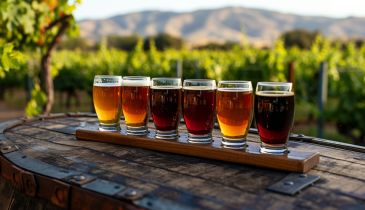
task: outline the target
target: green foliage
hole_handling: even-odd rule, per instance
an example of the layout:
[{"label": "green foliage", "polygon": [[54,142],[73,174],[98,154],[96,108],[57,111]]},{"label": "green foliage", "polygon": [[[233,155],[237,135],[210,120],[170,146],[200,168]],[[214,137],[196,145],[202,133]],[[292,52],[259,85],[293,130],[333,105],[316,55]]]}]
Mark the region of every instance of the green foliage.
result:
[{"label": "green foliage", "polygon": [[42,113],[42,108],[46,102],[47,100],[47,98],[44,92],[42,92],[38,84],[36,84],[33,89],[31,95],[31,99],[28,103],[25,109],[26,116],[31,117],[36,116]]},{"label": "green foliage", "polygon": [[[364,118],[365,108],[364,101],[365,95],[364,91],[365,81],[365,45],[360,46],[350,43],[344,48],[340,45],[334,45],[319,35],[308,51],[296,47],[285,49],[283,40],[277,40],[272,49],[257,49],[249,46],[243,47],[235,46],[230,50],[225,51],[219,50],[190,50],[184,49],[180,50],[168,49],[164,51],[159,51],[155,39],[149,41],[150,50],[144,50],[144,40],[139,38],[135,47],[131,52],[108,48],[106,38],[96,51],[65,50],[57,51],[54,56],[58,59],[52,60],[52,68],[56,69],[55,80],[55,89],[61,91],[76,91],[80,90],[87,91],[90,95],[94,76],[98,74],[129,75],[147,75],[153,77],[159,77],[163,76],[172,77],[176,76],[177,63],[182,61],[183,71],[182,79],[193,78],[210,78],[218,80],[251,80],[255,86],[258,81],[286,81],[289,62],[294,62],[295,68],[295,90],[297,103],[307,104],[306,112],[296,112],[297,117],[303,120],[315,117],[318,113],[316,106],[318,87],[318,69],[322,61],[327,62],[329,74],[329,101],[333,102],[327,109],[326,115],[328,119],[338,123],[343,127],[350,126],[352,133],[358,134],[365,131]],[[19,78],[11,74],[6,74],[6,78],[13,78],[14,85]],[[29,105],[29,113],[35,103],[40,106],[42,99]],[[21,68],[18,75],[25,75],[27,68]]]},{"label": "green foliage", "polygon": [[342,110],[339,112],[335,112],[336,116],[337,125],[340,133],[350,136],[355,140],[357,144],[365,144],[365,120],[365,91],[364,87],[365,79],[365,72],[357,69],[351,69],[340,72],[341,81],[339,79],[338,92],[341,96],[339,101],[337,110]]},{"label": "green foliage", "polygon": [[[80,0],[1,0],[0,5],[0,27],[4,30],[0,30],[0,77],[3,77],[5,73],[11,69],[15,69],[19,67],[24,60],[20,51],[30,50],[41,53],[42,60],[48,61],[51,57],[51,52],[55,47],[58,41],[65,32],[70,36],[74,36],[78,34],[77,26],[72,14]],[[42,107],[34,107],[42,104],[40,98],[39,94],[35,94],[40,91],[34,89],[35,93],[31,96],[39,98],[32,98],[27,107],[26,113],[32,115],[38,112]],[[52,92],[44,87],[53,87],[45,82],[48,78],[40,79],[43,88],[46,93]],[[53,76],[57,75],[58,65],[53,65],[50,72]],[[48,62],[44,65],[41,65],[43,73],[48,71]],[[34,112],[30,111],[33,107]],[[46,104],[51,106],[51,103]],[[53,100],[47,100],[50,102]],[[28,73],[32,74],[33,72]]]},{"label": "green foliage", "polygon": [[[182,62],[183,70],[183,78],[210,78],[218,80],[228,79],[233,80],[251,80],[255,84],[259,81],[286,81],[288,62],[295,62],[295,89],[297,103],[312,104],[307,113],[297,113],[298,117],[302,119],[311,118],[319,113],[315,105],[317,99],[318,85],[318,69],[322,61],[327,62],[329,74],[329,98],[338,101],[342,103],[335,103],[333,107],[329,107],[326,116],[334,121],[348,124],[357,131],[365,130],[362,120],[365,116],[353,117],[352,112],[365,113],[362,88],[365,84],[364,78],[354,71],[365,73],[365,47],[354,47],[354,44],[349,43],[344,51],[339,45],[333,45],[327,40],[322,37],[318,36],[309,50],[302,50],[298,48],[285,49],[283,40],[277,40],[272,49],[258,49],[251,47],[235,47],[229,51],[211,50],[174,50],[158,51],[154,39],[149,41],[150,50],[145,51],[143,47],[144,43],[141,38],[132,52],[127,52],[114,49],[110,50],[101,46],[97,52],[63,51],[57,53],[58,62],[60,66],[60,72],[68,72],[59,74],[69,78],[71,88],[90,91],[94,74],[139,75],[148,75],[152,77],[163,76],[176,76],[176,70],[177,62]],[[346,93],[344,86],[356,89]],[[352,80],[346,79],[346,74],[351,75]],[[79,83],[71,79],[74,75]],[[66,86],[67,82],[59,82]]]},{"label": "green foliage", "polygon": [[[58,32],[56,27],[51,27],[58,20],[67,15],[71,15],[77,4],[80,3],[80,0],[73,1],[63,0],[2,0],[0,3],[0,26],[7,30],[0,30],[0,39],[7,43],[11,42],[16,49],[48,47],[48,45],[57,32]],[[74,18],[70,18],[69,21],[72,30],[69,30],[69,34],[77,34],[77,29]]]},{"label": "green foliage", "polygon": [[6,72],[7,72],[11,69],[15,69],[20,67],[20,66],[24,61],[24,56],[18,51],[13,50],[13,45],[9,43],[2,45],[0,43],[0,78],[2,78],[4,77]]}]

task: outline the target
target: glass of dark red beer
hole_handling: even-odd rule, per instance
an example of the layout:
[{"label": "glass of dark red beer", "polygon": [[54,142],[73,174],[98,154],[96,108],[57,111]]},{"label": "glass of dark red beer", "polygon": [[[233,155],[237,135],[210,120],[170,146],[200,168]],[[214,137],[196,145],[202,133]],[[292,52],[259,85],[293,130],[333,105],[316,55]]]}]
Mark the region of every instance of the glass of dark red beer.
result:
[{"label": "glass of dark red beer", "polygon": [[294,98],[294,93],[292,90],[292,83],[284,82],[259,82],[256,87],[255,106],[255,114],[256,124],[261,141],[261,147],[260,151],[263,153],[279,154],[283,154],[287,152],[287,143],[289,136],[289,134],[293,124],[295,103]]},{"label": "glass of dark red beer", "polygon": [[212,131],[214,123],[215,108],[215,104],[216,84],[215,80],[201,79],[190,79],[188,80],[184,80],[183,89],[183,116],[185,121],[189,136],[188,141],[191,143],[195,143],[206,144],[212,142]]},{"label": "glass of dark red beer", "polygon": [[156,129],[156,138],[163,139],[176,139],[178,136],[178,127],[180,119],[181,101],[182,87],[180,78],[153,78],[151,82],[150,92],[151,92],[150,96],[151,112],[152,116]]}]

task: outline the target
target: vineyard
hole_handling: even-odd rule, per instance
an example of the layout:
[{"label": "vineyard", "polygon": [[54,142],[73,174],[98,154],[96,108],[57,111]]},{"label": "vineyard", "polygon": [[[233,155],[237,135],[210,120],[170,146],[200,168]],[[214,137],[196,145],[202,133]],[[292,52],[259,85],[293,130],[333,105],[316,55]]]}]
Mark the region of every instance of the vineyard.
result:
[{"label": "vineyard", "polygon": [[[365,138],[365,82],[365,46],[357,47],[353,43],[349,43],[345,47],[331,43],[330,41],[319,36],[309,50],[303,50],[296,48],[286,49],[282,41],[278,40],[271,49],[259,49],[251,47],[243,47],[237,46],[228,51],[208,50],[172,50],[158,51],[152,46],[150,50],[144,51],[141,43],[137,44],[136,48],[130,52],[113,49],[108,49],[102,45],[98,51],[69,51],[65,50],[54,52],[52,63],[52,73],[54,77],[56,91],[63,92],[73,95],[78,92],[86,92],[90,102],[91,90],[94,75],[98,74],[133,75],[147,75],[153,77],[160,77],[164,76],[171,77],[181,74],[183,79],[190,78],[210,78],[218,80],[251,80],[255,86],[257,81],[287,81],[288,63],[293,63],[295,70],[295,88],[297,108],[296,115],[297,121],[313,121],[319,114],[316,104],[318,92],[319,78],[318,72],[321,62],[326,62],[328,67],[328,103],[325,110],[326,121],[334,123],[341,134],[350,137],[356,144],[364,144]],[[33,61],[39,58],[36,53],[28,53],[28,62],[20,69],[7,72],[4,78],[0,78],[1,94],[7,89],[21,85],[24,89],[33,89],[31,104],[28,103],[27,111],[28,115],[37,114],[36,105],[44,96],[38,90],[36,77],[39,73],[39,64]]]}]

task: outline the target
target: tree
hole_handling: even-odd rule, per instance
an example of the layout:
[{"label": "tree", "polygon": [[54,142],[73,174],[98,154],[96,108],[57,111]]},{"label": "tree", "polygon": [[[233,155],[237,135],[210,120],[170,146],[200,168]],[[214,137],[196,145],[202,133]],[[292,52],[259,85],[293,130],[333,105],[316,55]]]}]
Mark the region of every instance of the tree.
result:
[{"label": "tree", "polygon": [[94,50],[96,49],[95,42],[86,38],[78,37],[76,38],[72,38],[62,39],[62,40],[57,46],[57,50],[76,50],[87,51]]},{"label": "tree", "polygon": [[146,37],[144,41],[144,48],[145,50],[149,50],[150,48],[150,40],[152,39],[154,42],[157,49],[157,50],[161,51],[165,50],[169,48],[177,49],[181,49],[182,48],[184,43],[182,39],[177,37],[175,37],[165,33],[162,33],[155,36],[147,37]]},{"label": "tree", "polygon": [[288,48],[296,46],[302,49],[310,49],[310,48],[318,35],[320,35],[321,34],[317,31],[313,31],[313,32],[305,30],[306,29],[297,29],[290,31],[286,32],[282,35],[282,39],[284,40],[285,47]]},{"label": "tree", "polygon": [[41,89],[47,97],[46,103],[42,106],[42,112],[46,114],[50,113],[54,100],[54,92],[52,74],[50,67],[52,53],[63,35],[67,32],[71,35],[77,31],[76,23],[72,13],[81,0],[75,0],[71,1],[65,0],[2,0],[0,3],[0,27],[6,30],[0,30],[0,44],[5,43],[2,54],[12,59],[7,63],[7,59],[1,61],[0,67],[5,70],[16,66],[17,58],[20,57],[18,51],[14,51],[14,49],[19,51],[32,50],[40,52],[40,73]]},{"label": "tree", "polygon": [[140,38],[138,35],[122,36],[112,35],[107,37],[107,44],[109,48],[115,48],[127,51],[132,51],[136,47],[137,43]]},{"label": "tree", "polygon": [[234,42],[230,41],[228,41],[224,43],[223,44],[211,42],[206,44],[195,47],[194,49],[201,50],[220,50],[225,51],[232,50],[235,46],[239,46],[239,43]]}]

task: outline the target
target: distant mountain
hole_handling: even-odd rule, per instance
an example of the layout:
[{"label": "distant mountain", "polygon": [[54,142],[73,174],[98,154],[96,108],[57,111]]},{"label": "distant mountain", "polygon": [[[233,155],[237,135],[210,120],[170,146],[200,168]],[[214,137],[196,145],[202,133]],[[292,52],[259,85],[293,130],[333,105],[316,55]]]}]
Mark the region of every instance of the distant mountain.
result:
[{"label": "distant mountain", "polygon": [[180,13],[174,12],[150,11],[146,11],[115,16],[105,19],[79,21],[81,36],[93,39],[98,39],[103,36],[110,35],[129,35],[138,33],[143,36],[152,35],[162,32],[168,33],[172,35],[182,37],[189,42],[196,45],[211,42],[238,41],[242,40],[242,33],[245,33],[250,42],[260,45],[265,45],[270,44],[281,34],[286,31],[298,28],[312,30],[318,30],[327,36],[335,38],[345,39],[352,38],[365,38],[365,17],[350,17],[341,19],[315,16],[303,16],[258,9],[252,9],[240,7],[226,7],[226,8],[206,10],[200,10]]}]

